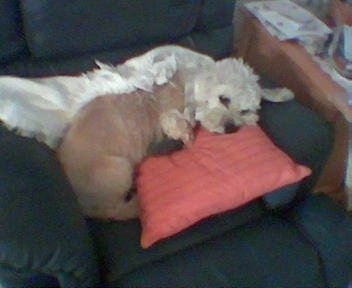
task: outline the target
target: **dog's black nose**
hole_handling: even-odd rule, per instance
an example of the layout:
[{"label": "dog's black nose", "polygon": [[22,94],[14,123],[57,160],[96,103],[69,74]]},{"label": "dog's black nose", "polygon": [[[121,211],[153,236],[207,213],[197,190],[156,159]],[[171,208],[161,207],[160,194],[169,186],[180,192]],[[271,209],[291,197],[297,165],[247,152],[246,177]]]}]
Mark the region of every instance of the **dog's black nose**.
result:
[{"label": "dog's black nose", "polygon": [[230,121],[226,122],[224,126],[224,130],[226,134],[233,133],[237,132],[239,129],[239,128],[233,121]]}]

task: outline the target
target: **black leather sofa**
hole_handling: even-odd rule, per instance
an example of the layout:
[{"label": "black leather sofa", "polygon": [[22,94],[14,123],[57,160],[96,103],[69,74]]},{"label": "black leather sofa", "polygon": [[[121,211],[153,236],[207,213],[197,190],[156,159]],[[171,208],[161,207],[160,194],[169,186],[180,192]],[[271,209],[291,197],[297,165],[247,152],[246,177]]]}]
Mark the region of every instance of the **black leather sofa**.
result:
[{"label": "black leather sofa", "polygon": [[[265,199],[258,199],[240,208],[206,219],[184,231],[145,250],[139,247],[140,224],[138,220],[113,223],[104,223],[84,218],[80,212],[73,192],[52,150],[33,139],[18,136],[15,131],[8,131],[4,126],[0,126],[0,283],[5,287],[264,287],[347,287],[352,279],[352,218],[340,207],[324,195],[312,195],[311,191],[328,156],[333,142],[331,127],[319,116],[294,101],[280,104],[264,103],[261,113],[261,125],[277,145],[285,151],[297,162],[309,166],[314,172],[300,184],[275,191]],[[233,34],[232,18],[235,0],[133,0],[127,1],[105,0],[2,0],[0,4],[0,74],[33,77],[66,74],[73,75],[92,69],[95,59],[115,64],[155,46],[167,43],[177,43],[211,55],[217,59],[231,55]]]}]

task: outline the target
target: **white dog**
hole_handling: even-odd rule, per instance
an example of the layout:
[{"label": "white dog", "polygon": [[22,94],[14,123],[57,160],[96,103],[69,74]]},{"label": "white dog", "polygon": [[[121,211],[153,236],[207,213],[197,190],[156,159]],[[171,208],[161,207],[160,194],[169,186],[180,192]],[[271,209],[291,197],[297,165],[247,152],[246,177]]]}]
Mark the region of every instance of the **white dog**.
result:
[{"label": "white dog", "polygon": [[197,73],[191,86],[194,91],[187,91],[186,104],[186,112],[190,114],[187,118],[191,121],[199,121],[203,127],[212,132],[223,133],[233,132],[243,125],[253,125],[259,120],[258,113],[262,99],[265,99],[272,102],[282,102],[293,98],[293,93],[289,90],[285,88],[269,89],[262,89],[258,83],[259,78],[249,66],[245,65],[241,59],[228,58],[215,62],[212,68]]},{"label": "white dog", "polygon": [[[83,211],[88,216],[104,219],[117,220],[138,217],[138,207],[137,198],[131,192],[135,167],[146,156],[151,145],[160,142],[165,137],[180,140],[189,146],[193,138],[192,129],[197,123],[212,132],[221,133],[233,132],[242,125],[255,124],[258,120],[258,112],[262,97],[275,101],[284,101],[292,98],[293,94],[288,89],[270,90],[261,89],[258,83],[258,76],[241,60],[230,58],[219,61],[215,61],[209,57],[178,46],[162,46],[117,66],[110,66],[99,63],[100,69],[75,77],[53,77],[41,79],[23,79],[11,77],[0,77],[0,81],[12,97],[0,97],[1,108],[0,117],[11,128],[17,127],[24,136],[36,136],[58,151],[58,156],[77,195]],[[18,111],[25,111],[25,116],[20,119],[16,116]],[[29,86],[32,98],[23,94]],[[56,147],[61,138],[61,145]]]}]

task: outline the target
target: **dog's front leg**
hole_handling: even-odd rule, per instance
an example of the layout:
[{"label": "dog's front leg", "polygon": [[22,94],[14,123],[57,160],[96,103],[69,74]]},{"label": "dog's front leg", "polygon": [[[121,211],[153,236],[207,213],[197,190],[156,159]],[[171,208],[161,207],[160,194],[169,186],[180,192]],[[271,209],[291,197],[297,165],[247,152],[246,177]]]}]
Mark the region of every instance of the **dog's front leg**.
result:
[{"label": "dog's front leg", "polygon": [[192,126],[182,113],[175,109],[173,109],[162,113],[160,116],[160,123],[163,133],[168,137],[177,140],[181,140],[188,147],[193,141],[194,137],[193,132],[193,128]]}]

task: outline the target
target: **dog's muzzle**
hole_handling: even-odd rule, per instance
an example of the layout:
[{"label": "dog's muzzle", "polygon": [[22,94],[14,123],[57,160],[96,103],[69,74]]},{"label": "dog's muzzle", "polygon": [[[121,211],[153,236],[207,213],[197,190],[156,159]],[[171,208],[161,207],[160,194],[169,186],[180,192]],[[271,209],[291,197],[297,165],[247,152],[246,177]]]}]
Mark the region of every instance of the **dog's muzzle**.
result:
[{"label": "dog's muzzle", "polygon": [[224,127],[224,132],[227,134],[234,133],[238,131],[239,130],[239,126],[237,126],[232,120],[230,121],[225,122]]}]

